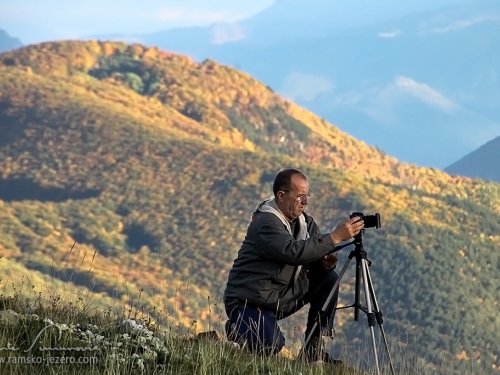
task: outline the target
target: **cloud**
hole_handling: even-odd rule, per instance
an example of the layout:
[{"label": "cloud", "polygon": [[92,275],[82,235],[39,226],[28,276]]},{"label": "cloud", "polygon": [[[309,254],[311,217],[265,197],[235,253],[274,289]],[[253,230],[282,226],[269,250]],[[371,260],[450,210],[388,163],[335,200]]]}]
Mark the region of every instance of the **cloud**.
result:
[{"label": "cloud", "polygon": [[457,104],[425,83],[420,83],[411,78],[403,76],[397,76],[389,82],[373,81],[367,81],[349,91],[335,94],[331,96],[331,107],[358,109],[365,113],[373,119],[387,126],[396,126],[399,121],[400,111],[408,104],[403,104],[407,98],[412,98],[421,102],[449,113],[451,113],[461,109]]},{"label": "cloud", "polygon": [[416,82],[416,81],[410,78],[402,76],[397,76],[394,83],[397,88],[414,96],[429,104],[433,105],[440,108],[444,110],[450,111],[459,108],[456,104],[426,84]]},{"label": "cloud", "polygon": [[431,87],[426,84],[417,82],[411,78],[403,76],[397,76],[393,81],[385,84],[381,82],[367,82],[360,87],[333,97],[332,105],[362,105],[362,103],[370,103],[370,105],[381,106],[387,108],[392,107],[401,99],[403,94],[409,95],[435,107],[448,111],[452,111],[460,108],[454,102]]},{"label": "cloud", "polygon": [[311,101],[318,95],[333,90],[333,83],[328,79],[319,75],[309,74],[294,72],[287,76],[284,81],[282,91],[287,97],[294,101],[299,100]]},{"label": "cloud", "polygon": [[446,26],[440,27],[435,27],[427,29],[425,25],[421,25],[422,30],[421,32],[422,34],[431,33],[446,33],[460,30],[482,22],[489,21],[493,21],[497,22],[500,20],[498,16],[481,16],[468,20],[459,20],[452,23]]},{"label": "cloud", "polygon": [[394,31],[385,32],[381,32],[376,35],[380,37],[383,38],[392,38],[396,37],[401,34],[401,31],[399,30],[392,30]]}]

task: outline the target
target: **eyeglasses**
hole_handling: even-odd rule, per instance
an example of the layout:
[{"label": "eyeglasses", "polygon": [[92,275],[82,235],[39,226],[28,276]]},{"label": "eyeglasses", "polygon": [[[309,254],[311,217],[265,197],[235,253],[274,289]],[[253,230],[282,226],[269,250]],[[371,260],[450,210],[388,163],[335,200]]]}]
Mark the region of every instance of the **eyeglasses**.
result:
[{"label": "eyeglasses", "polygon": [[[294,197],[294,200],[298,200],[303,201],[309,198],[310,198],[311,194],[312,193],[309,193],[307,194],[296,195],[298,196]],[[290,192],[291,191],[285,190],[282,191],[286,192]]]}]

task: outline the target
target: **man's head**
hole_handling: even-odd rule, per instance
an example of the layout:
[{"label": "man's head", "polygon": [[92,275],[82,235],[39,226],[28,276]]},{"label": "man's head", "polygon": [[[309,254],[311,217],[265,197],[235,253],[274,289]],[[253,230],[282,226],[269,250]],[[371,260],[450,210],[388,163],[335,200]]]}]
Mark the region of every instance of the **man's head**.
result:
[{"label": "man's head", "polygon": [[291,221],[300,216],[308,203],[309,189],[309,184],[305,175],[301,172],[295,169],[286,169],[281,171],[276,175],[273,186],[273,192],[278,206],[287,219]]}]

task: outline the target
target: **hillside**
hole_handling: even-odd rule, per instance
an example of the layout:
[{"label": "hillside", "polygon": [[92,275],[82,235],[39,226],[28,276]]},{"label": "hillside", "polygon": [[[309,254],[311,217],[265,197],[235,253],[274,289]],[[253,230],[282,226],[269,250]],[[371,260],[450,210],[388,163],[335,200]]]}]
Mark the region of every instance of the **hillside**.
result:
[{"label": "hillside", "polygon": [[498,166],[498,160],[500,160],[500,137],[497,137],[477,149],[449,166],[444,170],[451,175],[467,176],[465,177],[478,178],[491,181],[500,182],[500,169]]},{"label": "hillside", "polygon": [[[405,344],[428,362],[429,368],[446,364],[447,374],[459,373],[460,368],[485,367],[493,374],[499,370],[498,289],[494,282],[500,261],[500,187],[496,184],[449,176],[439,171],[403,164],[368,146],[274,93],[250,76],[208,60],[200,64],[182,56],[138,45],[70,41],[30,46],[0,55],[0,242],[5,268],[0,269],[0,277],[6,285],[26,275],[47,283],[53,277],[61,283],[72,282],[78,295],[85,293],[101,304],[130,305],[139,298],[146,311],[156,311],[159,317],[188,327],[195,322],[201,330],[225,321],[219,301],[228,272],[247,227],[249,215],[260,200],[270,195],[274,173],[286,166],[297,166],[310,177],[313,196],[309,210],[326,232],[353,211],[381,212],[384,229],[367,231],[364,244],[373,261],[372,276],[393,345]],[[360,344],[366,322],[352,322],[351,315],[339,312],[339,330],[354,348]],[[352,271],[343,284],[342,304],[352,300]],[[294,338],[291,328],[304,323],[296,319],[287,333]]]}]

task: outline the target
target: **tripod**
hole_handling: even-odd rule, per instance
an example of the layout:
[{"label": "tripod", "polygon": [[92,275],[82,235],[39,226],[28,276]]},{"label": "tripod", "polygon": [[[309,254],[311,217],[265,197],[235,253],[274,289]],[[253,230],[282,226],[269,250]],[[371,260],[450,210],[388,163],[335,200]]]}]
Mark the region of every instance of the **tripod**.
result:
[{"label": "tripod", "polygon": [[[320,319],[323,319],[326,310],[335,292],[338,288],[340,282],[350,263],[353,257],[356,259],[356,270],[355,299],[354,304],[338,308],[336,310],[344,309],[354,307],[354,320],[359,321],[359,310],[362,310],[367,316],[368,323],[372,339],[373,351],[376,366],[377,374],[380,374],[380,370],[379,361],[374,329],[375,324],[379,325],[383,339],[385,348],[389,362],[392,375],[396,375],[394,369],[389,351],[387,340],[383,326],[383,319],[375,294],[371,277],[368,268],[372,263],[366,258],[367,254],[363,247],[362,236],[364,228],[354,237],[354,241],[344,245],[335,247],[335,252],[344,247],[354,244],[355,248],[349,255],[347,260],[342,269],[337,280],[324,304],[320,310],[319,315],[314,324],[306,340],[304,346],[308,343],[319,323]],[[363,284],[365,297],[366,307],[362,306],[360,302],[360,278],[363,278]]]}]

